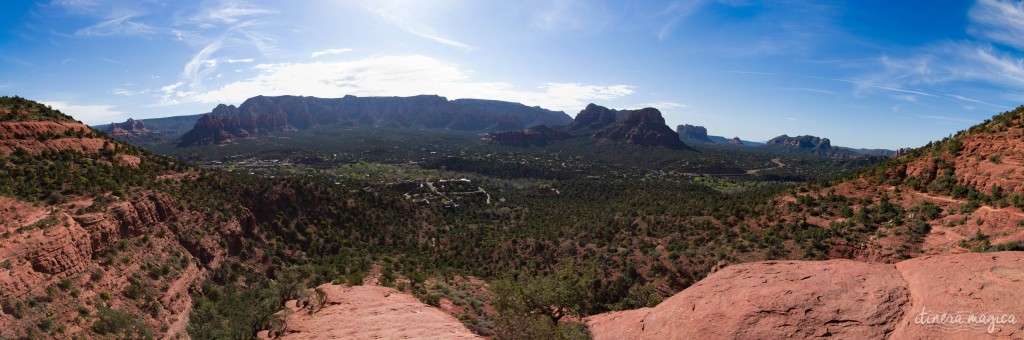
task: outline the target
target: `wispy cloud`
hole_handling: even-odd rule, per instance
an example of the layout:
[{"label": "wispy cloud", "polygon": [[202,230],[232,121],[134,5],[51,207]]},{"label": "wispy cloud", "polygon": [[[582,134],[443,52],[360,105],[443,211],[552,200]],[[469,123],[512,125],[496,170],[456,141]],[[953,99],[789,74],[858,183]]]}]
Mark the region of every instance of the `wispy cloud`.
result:
[{"label": "wispy cloud", "polygon": [[979,121],[969,119],[954,117],[937,116],[931,115],[919,115],[914,117],[925,119],[943,121],[953,122],[968,123],[976,123]]},{"label": "wispy cloud", "polygon": [[688,106],[684,104],[672,102],[660,101],[658,102],[650,102],[639,105],[636,107],[651,107],[656,108],[660,110],[670,110],[687,108]]},{"label": "wispy cloud", "polygon": [[730,73],[739,74],[752,75],[777,75],[777,73],[750,71],[730,70],[725,72]]},{"label": "wispy cloud", "polygon": [[842,95],[838,93],[833,91],[814,88],[798,87],[781,87],[780,90],[797,91],[808,92],[824,94],[835,95]]},{"label": "wispy cloud", "polygon": [[255,61],[256,60],[252,58],[236,59],[229,58],[224,60],[224,62],[231,64],[238,63],[251,63]]},{"label": "wispy cloud", "polygon": [[140,17],[143,15],[138,13],[131,13],[97,23],[97,24],[78,30],[75,34],[79,36],[131,36],[146,35],[154,33],[158,31],[157,29],[144,23],[132,20]]},{"label": "wispy cloud", "polygon": [[369,6],[363,7],[378,15],[389,23],[408,33],[442,44],[458,48],[464,50],[473,50],[472,46],[457,40],[445,36],[440,33],[432,26],[423,21],[424,12],[429,10],[425,7],[434,4],[430,2],[407,0],[392,0],[388,1],[375,1],[373,6]]},{"label": "wispy cloud", "polygon": [[659,27],[655,34],[658,40],[663,40],[670,35],[675,26],[683,20],[699,10],[708,1],[704,0],[690,0],[686,1],[675,1],[669,4],[666,8],[659,12],[657,16],[663,18],[663,22]]},{"label": "wispy cloud", "polygon": [[188,93],[196,93],[204,90],[203,82],[206,78],[215,73],[217,69],[218,61],[212,56],[222,47],[222,42],[216,41],[206,46],[194,55],[184,67],[179,77],[180,81],[170,85],[162,87],[160,90],[163,94],[163,99],[162,103],[168,105],[178,104],[186,100],[179,98]]},{"label": "wispy cloud", "polygon": [[[995,104],[988,102],[967,97],[960,95],[948,94],[945,96],[955,99],[968,102],[982,104],[991,106],[1003,109],[1012,109],[1008,106]],[[972,110],[975,108],[971,105],[968,109]]]},{"label": "wispy cloud", "polygon": [[972,23],[968,31],[973,35],[1013,47],[1019,50],[1024,50],[1024,3],[1017,1],[991,0],[978,0],[968,13]]},{"label": "wispy cloud", "polygon": [[536,12],[533,18],[534,25],[546,31],[558,32],[584,30],[593,31],[600,31],[613,21],[614,17],[611,12],[602,2],[582,0],[553,0],[542,2],[546,4]]},{"label": "wispy cloud", "polygon": [[1019,88],[1024,87],[1024,59],[997,52],[992,47],[977,47],[971,48],[963,47],[960,52],[966,60],[974,62],[972,68],[968,68],[960,72],[961,76],[980,79],[1014,86]]},{"label": "wispy cloud", "polygon": [[129,90],[120,88],[116,88],[111,90],[111,93],[116,95],[125,96],[131,96],[135,94],[135,93]]},{"label": "wispy cloud", "polygon": [[912,90],[893,87],[887,86],[881,86],[877,85],[863,84],[865,86],[883,90],[902,93],[914,95],[932,97],[936,97],[936,95],[929,93],[917,90]]},{"label": "wispy cloud", "polygon": [[277,12],[272,10],[237,2],[226,2],[217,7],[204,8],[198,15],[193,16],[190,20],[194,22],[206,25],[212,25],[216,23],[234,24],[248,17],[259,15],[272,14]]},{"label": "wispy cloud", "polygon": [[317,51],[311,53],[311,58],[316,58],[321,56],[341,54],[347,53],[353,50],[349,48],[336,48],[334,49],[329,49]]},{"label": "wispy cloud", "polygon": [[[437,94],[455,98],[479,98],[514,101],[569,112],[578,111],[591,101],[605,101],[634,94],[634,88],[626,84],[602,85],[552,82],[540,84],[535,89],[520,89],[510,83],[473,81],[469,79],[469,73],[454,65],[427,56],[411,55],[407,56],[386,56],[353,61],[296,63],[259,64],[253,68],[259,74],[246,80],[229,83],[211,90],[206,90],[181,83],[169,85],[161,90],[164,96],[162,104],[167,105],[189,102],[210,103],[239,103],[250,97],[258,95],[288,95],[299,94],[326,97],[339,97],[347,94],[369,96],[404,96],[424,94]],[[197,64],[206,59],[196,56]]]}]

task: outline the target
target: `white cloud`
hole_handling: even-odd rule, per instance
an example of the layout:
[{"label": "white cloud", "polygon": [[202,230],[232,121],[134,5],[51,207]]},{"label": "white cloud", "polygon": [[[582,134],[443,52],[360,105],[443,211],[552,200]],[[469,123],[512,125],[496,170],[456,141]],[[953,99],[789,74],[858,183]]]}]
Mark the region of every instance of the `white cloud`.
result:
[{"label": "white cloud", "polygon": [[311,53],[311,58],[316,58],[321,56],[330,55],[342,54],[353,51],[349,48],[337,48],[335,49],[328,49],[320,51],[316,51]]},{"label": "white cloud", "polygon": [[230,64],[239,63],[251,63],[255,61],[253,58],[235,59],[234,59],[229,58],[224,60],[225,62]]},{"label": "white cloud", "polygon": [[115,95],[124,96],[132,96],[146,94],[150,93],[150,90],[142,90],[136,91],[124,88],[115,88],[108,92]]},{"label": "white cloud", "polygon": [[185,84],[179,82],[160,89],[164,95],[162,104],[167,105],[187,102],[216,103],[238,103],[257,95],[303,95],[323,97],[340,97],[348,94],[362,96],[407,96],[425,94],[437,94],[452,98],[477,98],[513,101],[568,112],[578,111],[591,101],[605,101],[630,95],[634,92],[633,87],[626,85],[594,85],[574,83],[544,83],[533,89],[519,89],[510,84],[501,82],[474,82],[469,79],[469,73],[454,65],[421,55],[405,56],[384,56],[352,61],[332,62],[258,64],[252,68],[259,74],[246,80],[229,83],[208,91],[197,87],[184,89]]},{"label": "white cloud", "polygon": [[44,101],[42,103],[50,106],[60,111],[88,124],[95,124],[111,122],[125,116],[123,112],[114,110],[115,106],[109,105],[77,105],[61,101]]},{"label": "white cloud", "polygon": [[1024,50],[1024,3],[1014,1],[992,0],[980,0],[969,10],[969,16],[972,22],[969,32],[976,36],[1013,47],[1019,50]]},{"label": "white cloud", "polygon": [[202,89],[202,80],[214,72],[218,63],[219,62],[211,56],[222,47],[222,43],[218,41],[208,45],[198,52],[185,66],[181,76],[183,80],[187,82],[191,90],[196,91]]}]

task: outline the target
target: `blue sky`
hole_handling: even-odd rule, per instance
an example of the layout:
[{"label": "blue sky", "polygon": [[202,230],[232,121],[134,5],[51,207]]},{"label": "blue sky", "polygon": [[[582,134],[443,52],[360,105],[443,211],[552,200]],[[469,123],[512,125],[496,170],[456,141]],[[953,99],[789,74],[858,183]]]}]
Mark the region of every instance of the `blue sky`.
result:
[{"label": "blue sky", "polygon": [[782,134],[810,134],[832,138],[833,145],[892,148],[923,145],[980,122],[994,114],[1024,104],[1024,4],[1001,0],[957,1],[711,1],[488,0],[262,1],[57,0],[53,1],[5,1],[0,24],[0,93],[44,101],[89,124],[207,112],[218,103],[237,104],[254,95],[309,95],[322,97],[437,94],[453,98],[483,98],[516,101],[574,114],[591,102],[615,108],[658,107],[672,126],[685,123],[707,126],[710,134],[761,141]]}]

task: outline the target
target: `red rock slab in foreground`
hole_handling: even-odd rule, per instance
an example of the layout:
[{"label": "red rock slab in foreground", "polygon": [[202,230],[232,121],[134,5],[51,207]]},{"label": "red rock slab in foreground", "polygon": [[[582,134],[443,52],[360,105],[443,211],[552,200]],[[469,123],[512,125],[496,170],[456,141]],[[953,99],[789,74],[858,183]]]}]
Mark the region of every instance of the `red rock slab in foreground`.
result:
[{"label": "red rock slab in foreground", "polygon": [[1024,339],[1024,252],[1001,252],[997,253],[969,253],[950,256],[927,256],[901,262],[895,265],[903,275],[911,293],[911,303],[893,335],[893,339]]},{"label": "red rock slab in foreground", "polygon": [[[901,262],[895,265],[862,263],[848,260],[834,260],[817,262],[777,261],[742,264],[725,268],[652,308],[609,313],[589,317],[587,322],[595,339],[761,339],[827,337],[847,339],[989,339],[1024,338],[1024,271],[1024,252],[1004,252],[931,256]],[[950,314],[960,312],[961,319],[995,316],[994,322],[967,325],[944,323],[928,315],[933,312]]]},{"label": "red rock slab in foreground", "polygon": [[[279,338],[286,339],[480,339],[456,319],[436,308],[426,305],[410,294],[398,291],[392,288],[375,286],[360,286],[348,287],[336,285],[323,285],[318,287],[327,293],[328,301],[324,308],[310,314],[309,309],[296,307],[295,301],[289,301],[286,311],[286,328]],[[269,337],[268,331],[261,331],[259,335],[260,339]]]},{"label": "red rock slab in foreground", "polygon": [[653,308],[599,315],[587,319],[595,339],[756,339],[825,337],[879,339],[891,332],[902,315],[901,306],[908,303],[909,296],[902,278],[893,265],[876,265],[846,260],[834,260],[821,262],[775,261],[742,264],[726,267]]}]

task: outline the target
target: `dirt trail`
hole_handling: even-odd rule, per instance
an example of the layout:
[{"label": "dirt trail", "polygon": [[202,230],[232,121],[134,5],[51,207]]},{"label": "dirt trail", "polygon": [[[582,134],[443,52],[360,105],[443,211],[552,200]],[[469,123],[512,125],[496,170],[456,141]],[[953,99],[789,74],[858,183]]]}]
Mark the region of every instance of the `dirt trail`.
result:
[{"label": "dirt trail", "polygon": [[[962,204],[966,203],[966,200],[953,198],[944,196],[936,196],[931,194],[918,192],[911,192],[916,196],[925,198],[931,200],[935,200],[947,202],[952,203]],[[1001,213],[1010,215],[1022,218],[1024,218],[1024,213],[1012,211],[1007,208],[997,208],[987,205],[983,205],[978,208],[978,211]]]},{"label": "dirt trail", "polygon": [[780,158],[775,158],[771,161],[777,165],[774,167],[765,168],[748,170],[747,173],[749,175],[755,175],[763,171],[768,171],[782,168],[786,166],[781,160]]}]

